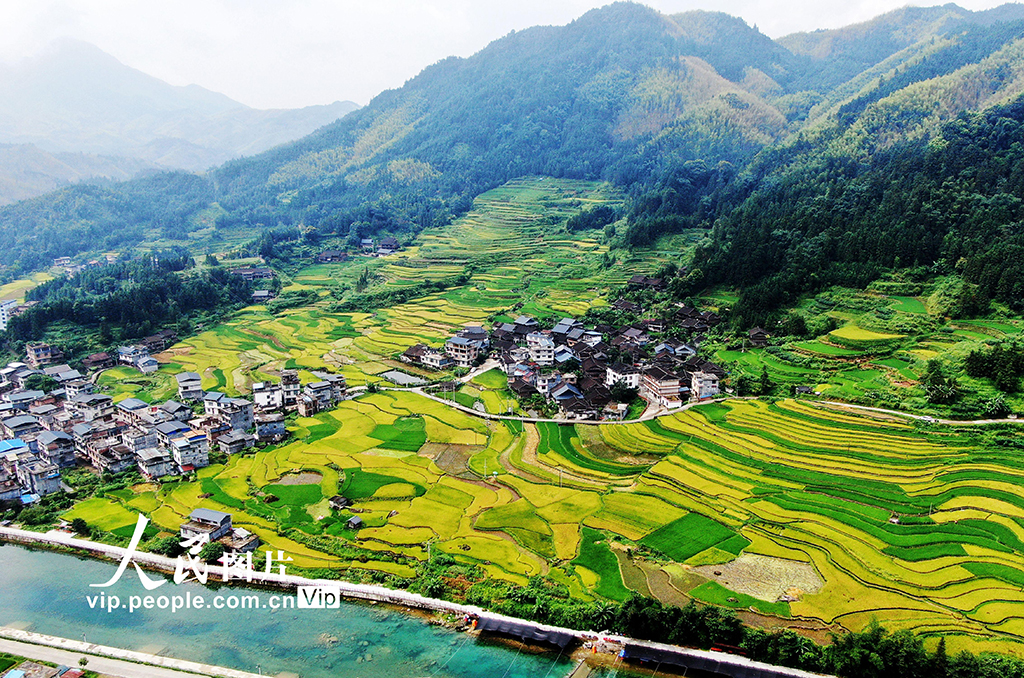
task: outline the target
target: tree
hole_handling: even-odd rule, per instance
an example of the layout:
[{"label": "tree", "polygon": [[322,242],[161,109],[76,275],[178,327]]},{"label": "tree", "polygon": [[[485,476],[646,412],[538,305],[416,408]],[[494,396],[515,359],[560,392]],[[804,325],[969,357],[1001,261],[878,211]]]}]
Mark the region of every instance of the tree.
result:
[{"label": "tree", "polygon": [[86,657],[81,657],[78,662],[79,666],[84,668],[88,665],[89,661]]},{"label": "tree", "polygon": [[771,379],[766,367],[767,366],[762,366],[762,371],[759,380],[759,385],[760,395],[770,395],[773,391],[775,387],[775,383]]},{"label": "tree", "polygon": [[76,534],[84,536],[89,536],[91,533],[91,529],[83,518],[75,518],[70,525]]},{"label": "tree", "polygon": [[170,557],[176,557],[184,552],[184,548],[181,546],[179,537],[175,536],[168,536],[155,541],[150,545],[149,549],[151,552]]},{"label": "tree", "polygon": [[927,364],[926,372],[921,382],[925,389],[928,401],[934,404],[947,404],[956,400],[960,394],[959,385],[954,377],[945,377],[941,363],[938,359],[930,359]]},{"label": "tree", "polygon": [[637,389],[628,387],[623,381],[617,381],[610,389],[611,396],[616,402],[623,403],[632,403],[638,396]]},{"label": "tree", "polygon": [[28,390],[39,390],[48,393],[60,387],[59,383],[51,376],[44,374],[34,374],[25,379],[25,388]]},{"label": "tree", "polygon": [[210,563],[219,561],[223,556],[225,552],[225,548],[224,545],[218,542],[210,542],[203,547],[198,555],[199,558],[205,562]]}]

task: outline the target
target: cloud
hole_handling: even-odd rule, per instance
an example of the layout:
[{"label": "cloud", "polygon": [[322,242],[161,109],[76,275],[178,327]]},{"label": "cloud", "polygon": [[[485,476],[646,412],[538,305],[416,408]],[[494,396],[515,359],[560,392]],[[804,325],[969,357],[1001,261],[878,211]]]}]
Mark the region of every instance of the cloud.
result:
[{"label": "cloud", "polygon": [[[392,0],[178,0],[171,2],[140,2],[133,0],[17,0],[0,4],[0,55],[7,60],[29,54],[58,37],[72,37],[93,43],[126,64],[177,85],[195,83],[259,108],[292,107],[350,99],[363,105],[382,90],[398,87],[428,65],[451,55],[467,57],[508,32],[542,24],[564,24],[606,1],[586,0]],[[794,0],[651,0],[648,4],[665,13],[712,8],[739,16],[771,37],[818,28],[831,28],[866,20],[904,4],[901,0],[859,0],[854,2]],[[980,9],[997,5],[998,0],[967,0],[966,7]]]}]

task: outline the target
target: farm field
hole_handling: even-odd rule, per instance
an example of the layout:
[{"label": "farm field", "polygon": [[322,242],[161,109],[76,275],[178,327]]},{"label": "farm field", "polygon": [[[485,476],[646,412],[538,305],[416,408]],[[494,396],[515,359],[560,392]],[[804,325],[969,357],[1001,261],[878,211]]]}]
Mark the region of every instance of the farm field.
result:
[{"label": "farm field", "polygon": [[[282,368],[306,370],[301,379],[311,380],[308,370],[326,367],[344,374],[352,386],[378,380],[378,374],[398,366],[397,356],[416,342],[439,347],[452,332],[467,324],[487,323],[489,317],[508,310],[551,318],[583,313],[593,305],[607,305],[606,295],[636,272],[649,273],[678,255],[678,251],[616,252],[616,264],[605,267],[601,261],[609,248],[597,239],[597,231],[569,234],[558,224],[587,205],[618,204],[623,198],[604,183],[524,177],[477,197],[472,211],[449,226],[423,232],[412,245],[387,258],[354,257],[346,262],[310,265],[296,272],[282,291],[316,289],[321,301],[274,315],[261,306],[251,306],[219,325],[180,343],[157,357],[203,375],[203,387],[238,394],[249,391],[253,382],[277,376]],[[372,281],[367,293],[383,293],[451,279],[469,272],[469,282],[369,312],[331,312],[340,289],[353,289],[364,270]],[[437,377],[436,373],[424,372],[418,376]],[[488,406],[499,407],[488,395]]]},{"label": "farm field", "polygon": [[[172,532],[197,505],[222,510],[274,547],[287,551],[298,568],[335,568],[357,579],[375,571],[381,576],[410,577],[431,548],[482,568],[492,577],[523,584],[537,574],[565,583],[579,598],[621,600],[631,591],[666,591],[644,573],[687,571],[687,577],[672,577],[672,601],[680,595],[795,620],[809,620],[861,630],[875,618],[928,635],[945,635],[950,646],[1019,651],[1024,629],[1013,620],[1024,617],[1024,476],[1011,449],[987,445],[971,430],[920,431],[905,423],[876,420],[787,400],[774,403],[747,400],[705,405],[641,424],[557,426],[484,421],[407,391],[384,391],[345,402],[335,410],[295,422],[291,441],[203,469],[195,481],[138,486],[79,504],[66,517],[80,517],[103,529],[124,529],[137,510],[147,513],[161,530]],[[353,499],[365,526],[356,532],[343,526],[351,513],[332,511],[324,500],[338,493]]]},{"label": "farm field", "polygon": [[[949,319],[947,304],[942,303],[942,278],[919,284],[879,282],[864,290],[834,288],[804,302],[791,313],[802,318],[810,336],[784,336],[784,329],[775,333],[768,348],[754,347],[737,342],[714,349],[719,363],[732,373],[734,380],[743,374],[757,380],[764,369],[777,387],[776,394],[790,395],[797,386],[808,387],[819,395],[840,400],[959,419],[975,419],[981,414],[979,403],[1001,396],[1013,411],[1024,409],[1024,392],[999,392],[990,380],[970,378],[963,373],[963,358],[969,353],[995,343],[1017,340],[1023,331],[1020,320],[1006,308],[995,307],[987,318],[964,320]],[[929,403],[920,381],[929,360],[938,358],[946,374],[955,377],[972,398],[961,399],[962,411]],[[714,291],[704,296],[704,302],[716,307],[729,306],[729,291]]]}]

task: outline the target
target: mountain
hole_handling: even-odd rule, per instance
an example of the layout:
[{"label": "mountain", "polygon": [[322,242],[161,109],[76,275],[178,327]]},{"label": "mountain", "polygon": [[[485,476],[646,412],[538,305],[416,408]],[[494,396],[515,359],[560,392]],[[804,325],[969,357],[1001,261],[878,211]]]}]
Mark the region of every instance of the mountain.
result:
[{"label": "mountain", "polygon": [[[153,179],[120,187],[71,188],[0,212],[0,263],[32,266],[91,247],[78,235],[92,233],[110,219],[104,242],[125,246],[140,233],[134,210],[167,237],[185,237],[197,225],[196,213],[217,202],[220,227],[243,226],[253,233],[277,229],[279,239],[302,231],[344,236],[351,242],[379,232],[416,232],[465,211],[475,196],[510,179],[529,174],[608,179],[631,195],[622,243],[640,246],[679,228],[708,228],[710,245],[701,249],[697,263],[709,280],[730,281],[745,270],[744,284],[755,286],[790,252],[808,246],[800,229],[787,229],[786,205],[830,199],[845,181],[894,153],[924,158],[930,143],[944,143],[947,127],[960,116],[1013,103],[1024,90],[1024,15],[1016,4],[978,13],[955,7],[907,8],[856,26],[772,40],[741,20],[718,12],[690,12],[669,16],[639,4],[620,2],[589,12],[564,27],[537,27],[508,34],[469,58],[449,58],[428,67],[399,89],[384,92],[364,107],[296,141],[221,166],[206,177]],[[744,241],[754,262],[758,250],[775,252],[752,269],[734,247],[748,220],[757,218],[769,243]],[[194,88],[180,94],[213,117],[234,114],[226,99]],[[168,90],[151,84],[150,107],[166,106]],[[170,199],[180,187],[187,191],[170,209],[137,203]],[[934,262],[935,250],[920,251],[913,262]],[[861,249],[886,254],[892,248],[882,244]],[[848,240],[862,243],[870,229]],[[879,271],[883,255],[867,271]]]},{"label": "mountain", "polygon": [[[202,170],[243,155],[251,155],[308,134],[358,108],[351,101],[291,110],[257,110],[195,85],[176,87],[126,66],[90,44],[65,40],[37,57],[0,69],[0,144],[31,144],[48,153],[77,153],[128,158],[142,166]],[[65,177],[58,173],[52,181],[62,181]]]},{"label": "mountain", "polygon": [[31,144],[0,145],[0,205],[8,204],[50,192],[62,186],[89,179],[127,180],[146,170],[156,170],[156,166],[144,161],[131,158],[103,156],[80,153],[49,153]]}]

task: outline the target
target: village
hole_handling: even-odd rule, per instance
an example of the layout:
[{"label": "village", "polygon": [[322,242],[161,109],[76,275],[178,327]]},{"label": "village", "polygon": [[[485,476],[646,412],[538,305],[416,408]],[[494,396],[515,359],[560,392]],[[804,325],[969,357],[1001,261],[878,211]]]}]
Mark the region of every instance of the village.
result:
[{"label": "village", "polygon": [[[210,454],[234,455],[258,444],[278,443],[286,438],[285,414],[294,411],[305,417],[331,408],[348,395],[345,377],[324,372],[312,372],[318,381],[301,384],[296,370],[282,370],[280,381],[254,383],[251,400],[203,390],[199,373],[185,372],[176,375],[178,398],[154,405],[132,397],[115,402],[112,396],[98,392],[93,380],[60,361],[63,357],[59,348],[39,343],[27,346],[27,363],[11,362],[0,373],[0,500],[32,504],[42,496],[71,489],[62,482],[60,471],[84,464],[106,475],[136,470],[147,480],[186,475],[210,464]],[[143,372],[154,371],[157,364],[150,351],[160,351],[176,340],[172,332],[162,332],[131,346],[119,347],[116,356],[105,353],[92,354],[82,362],[85,370],[93,374],[119,363],[131,365]],[[38,388],[41,383],[54,388]]]},{"label": "village", "polygon": [[[507,377],[508,388],[525,409],[537,409],[537,399],[556,410],[559,418],[580,420],[623,419],[628,411],[628,401],[640,397],[653,409],[667,411],[681,407],[686,402],[706,400],[718,396],[726,371],[698,355],[699,345],[706,332],[722,322],[714,312],[680,306],[671,320],[650,319],[619,327],[599,323],[589,327],[567,316],[548,328],[542,328],[538,320],[525,314],[487,330],[482,325],[466,326],[437,349],[418,343],[400,355],[404,362],[435,370],[476,367],[490,358]],[[644,311],[637,303],[619,299],[612,308],[638,316]],[[689,334],[689,342],[673,338],[660,338],[672,324]]]}]

